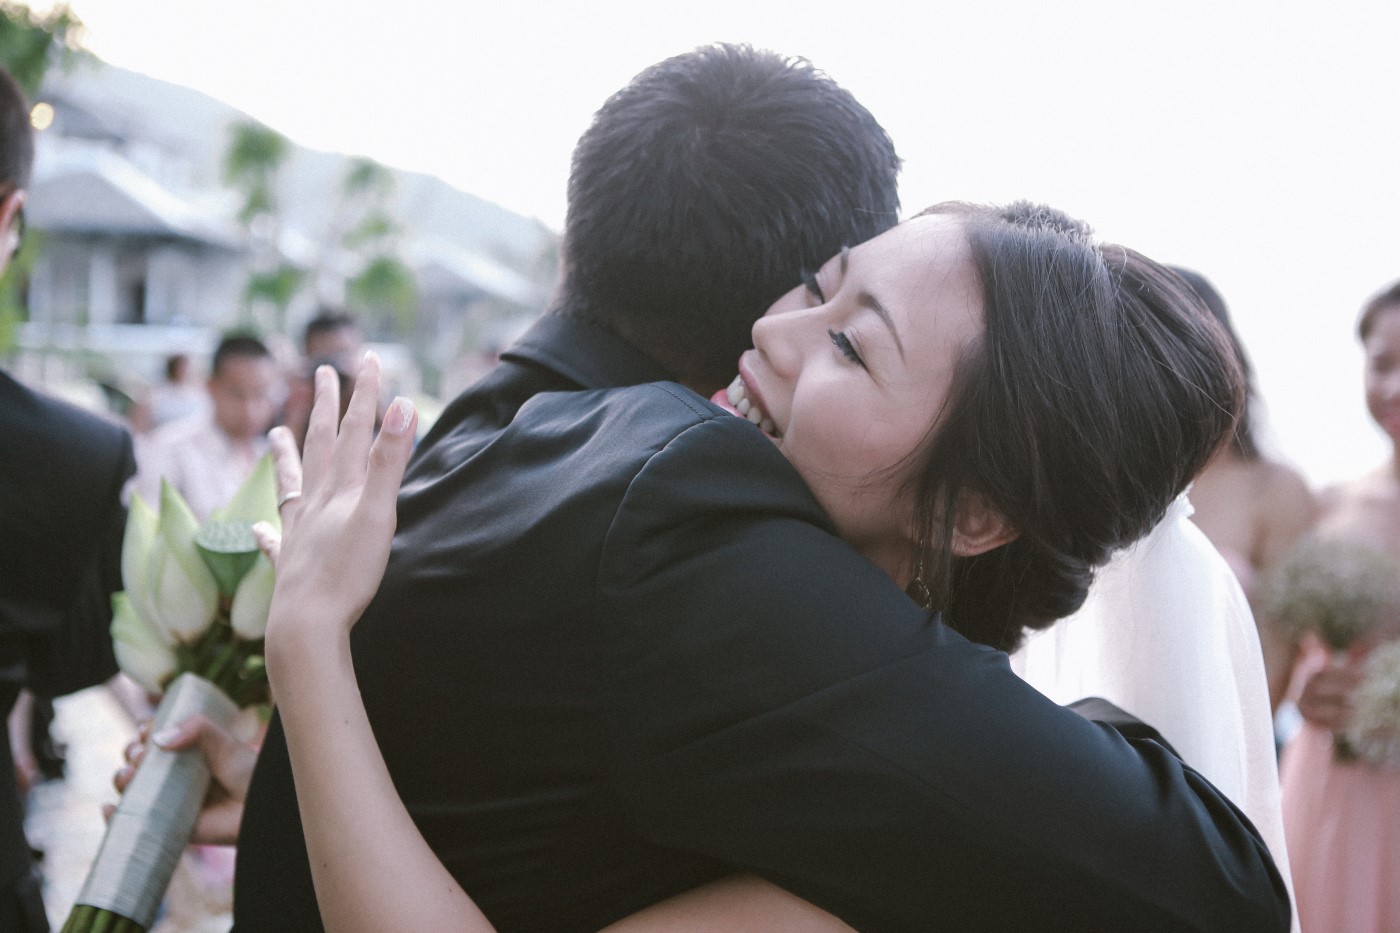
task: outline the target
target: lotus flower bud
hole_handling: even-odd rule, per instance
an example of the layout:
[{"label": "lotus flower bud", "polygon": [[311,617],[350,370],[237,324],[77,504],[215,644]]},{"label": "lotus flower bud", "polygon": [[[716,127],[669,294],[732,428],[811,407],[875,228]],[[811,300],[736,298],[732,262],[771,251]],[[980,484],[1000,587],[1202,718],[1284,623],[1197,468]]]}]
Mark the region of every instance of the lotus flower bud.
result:
[{"label": "lotus flower bud", "polygon": [[154,626],[156,615],[153,604],[149,578],[150,555],[157,536],[158,519],[156,514],[139,495],[133,494],[129,508],[121,555],[121,574],[126,596],[136,614],[172,646],[174,640]]},{"label": "lotus flower bud", "polygon": [[277,494],[273,463],[270,456],[265,454],[259,459],[251,473],[227,504],[213,513],[210,520],[225,522],[241,521],[251,525],[261,521],[267,522],[280,532],[281,528],[280,516],[277,506]]},{"label": "lotus flower bud", "polygon": [[139,617],[126,593],[118,592],[113,595],[113,619],[111,631],[115,656],[121,670],[151,693],[161,693],[166,682],[175,672],[177,658],[154,628]]},{"label": "lotus flower bud", "polygon": [[148,561],[148,584],[155,624],[176,640],[189,643],[198,638],[212,622],[218,605],[218,586],[195,546],[196,520],[184,501],[168,482],[163,482],[161,506],[156,535]]},{"label": "lotus flower bud", "polygon": [[235,633],[242,638],[253,640],[264,638],[274,584],[274,567],[265,555],[259,554],[255,563],[242,579],[234,596],[230,616],[230,623]]}]

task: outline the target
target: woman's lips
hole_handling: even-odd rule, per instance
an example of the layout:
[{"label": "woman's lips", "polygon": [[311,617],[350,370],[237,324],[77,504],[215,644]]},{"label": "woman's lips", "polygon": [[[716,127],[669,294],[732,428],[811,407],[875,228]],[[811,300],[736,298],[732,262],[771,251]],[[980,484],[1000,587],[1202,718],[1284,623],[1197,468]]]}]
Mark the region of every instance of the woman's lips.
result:
[{"label": "woman's lips", "polygon": [[732,414],[744,418],[754,424],[771,437],[777,440],[780,436],[773,421],[759,404],[755,393],[751,392],[742,375],[736,377],[727,388],[719,391],[710,400]]}]

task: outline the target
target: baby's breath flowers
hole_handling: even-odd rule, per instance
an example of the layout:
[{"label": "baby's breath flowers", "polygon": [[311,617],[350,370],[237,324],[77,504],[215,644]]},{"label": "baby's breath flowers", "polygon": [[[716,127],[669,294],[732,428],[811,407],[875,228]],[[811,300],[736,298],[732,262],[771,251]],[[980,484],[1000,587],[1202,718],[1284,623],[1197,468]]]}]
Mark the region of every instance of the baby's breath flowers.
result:
[{"label": "baby's breath flowers", "polygon": [[[1287,635],[1296,639],[1310,632],[1318,636],[1335,654],[1393,624],[1400,615],[1400,564],[1375,549],[1337,540],[1311,539],[1298,546],[1264,583],[1260,609]],[[1350,761],[1363,756],[1356,739],[1362,735],[1371,755],[1390,755],[1393,749],[1384,737],[1387,726],[1393,733],[1396,717],[1386,718],[1387,703],[1400,703],[1400,661],[1389,661],[1390,649],[1372,652],[1381,658],[1374,667],[1368,662],[1366,678],[1354,699],[1366,701],[1368,713],[1355,717],[1352,727],[1336,735],[1335,752],[1339,760]]]},{"label": "baby's breath flowers", "polygon": [[1347,741],[1358,759],[1377,767],[1400,768],[1400,638],[1383,643],[1371,651],[1364,665],[1362,682],[1353,694],[1354,712],[1345,733]]}]

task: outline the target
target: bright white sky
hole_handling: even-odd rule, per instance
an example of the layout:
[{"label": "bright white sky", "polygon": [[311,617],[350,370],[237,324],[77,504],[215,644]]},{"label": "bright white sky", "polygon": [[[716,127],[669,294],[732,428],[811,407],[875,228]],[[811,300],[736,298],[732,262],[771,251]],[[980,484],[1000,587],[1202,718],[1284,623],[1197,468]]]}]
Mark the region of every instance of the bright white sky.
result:
[{"label": "bright white sky", "polygon": [[948,198],[995,201],[1031,196],[1085,218],[1104,235],[1164,261],[1196,267],[1215,282],[1228,301],[1256,366],[1278,452],[1319,484],[1354,475],[1382,460],[1386,448],[1364,413],[1352,324],[1367,295],[1400,275],[1400,59],[1400,4],[1392,0],[1159,0],[1155,2],[1036,0],[867,0],[863,3],[785,0],[591,0],[584,2],[417,0],[70,0],[87,27],[87,46],[113,64],[200,89],[263,120],[306,146],[368,155],[394,166],[434,173],[468,191],[560,227],[570,149],[600,103],[646,65],[711,40],[743,41],[810,58],[856,94],[888,128],[906,162],[902,192],[906,212]]}]

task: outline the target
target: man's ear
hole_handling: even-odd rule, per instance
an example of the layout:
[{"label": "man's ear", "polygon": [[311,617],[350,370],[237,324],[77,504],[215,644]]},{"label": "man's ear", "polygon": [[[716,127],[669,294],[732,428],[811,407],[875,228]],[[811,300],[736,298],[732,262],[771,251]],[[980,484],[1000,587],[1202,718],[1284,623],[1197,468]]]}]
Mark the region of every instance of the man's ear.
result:
[{"label": "man's ear", "polygon": [[1002,513],[991,504],[981,492],[965,490],[959,494],[954,523],[952,551],[956,557],[971,557],[990,551],[1015,539],[1019,534]]}]

